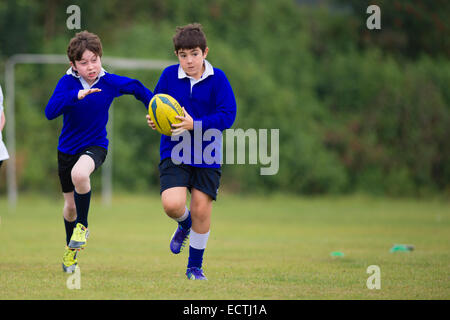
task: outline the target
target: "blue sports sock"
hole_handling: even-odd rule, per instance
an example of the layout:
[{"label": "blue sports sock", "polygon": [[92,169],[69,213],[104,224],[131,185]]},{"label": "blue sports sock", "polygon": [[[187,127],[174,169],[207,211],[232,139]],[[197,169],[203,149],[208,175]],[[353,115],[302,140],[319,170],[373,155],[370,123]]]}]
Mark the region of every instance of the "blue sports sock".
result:
[{"label": "blue sports sock", "polygon": [[190,246],[189,249],[189,253],[188,264],[187,268],[195,267],[200,268],[202,267],[203,257],[203,256],[205,249],[197,249]]},{"label": "blue sports sock", "polygon": [[73,222],[68,221],[64,218],[63,217],[65,226],[66,234],[66,244],[68,245],[72,236],[73,232],[74,227],[75,229],[76,224],[76,220],[72,221]]},{"label": "blue sports sock", "polygon": [[91,195],[91,190],[87,193],[83,194],[78,194],[75,190],[74,192],[74,199],[76,207],[77,215],[76,223],[80,223],[87,228],[88,226],[88,221],[87,221]]},{"label": "blue sports sock", "polygon": [[194,267],[201,268],[202,266],[204,252],[206,248],[207,242],[210,234],[209,230],[208,233],[200,234],[191,229],[190,236],[189,256],[188,263],[188,268]]},{"label": "blue sports sock", "polygon": [[185,220],[181,221],[178,222],[181,227],[185,230],[190,229],[192,225],[192,223],[190,211],[189,212],[188,216]]}]

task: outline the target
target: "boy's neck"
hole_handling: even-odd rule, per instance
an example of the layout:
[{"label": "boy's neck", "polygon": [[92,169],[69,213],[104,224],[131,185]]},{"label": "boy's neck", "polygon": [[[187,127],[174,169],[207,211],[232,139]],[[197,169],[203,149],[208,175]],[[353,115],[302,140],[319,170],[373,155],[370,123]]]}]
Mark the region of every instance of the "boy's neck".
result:
[{"label": "boy's neck", "polygon": [[97,81],[99,77],[98,77],[91,81],[88,80],[83,77],[82,77],[85,82],[90,86],[91,86]]},{"label": "boy's neck", "polygon": [[198,73],[194,75],[187,75],[189,76],[195,79],[195,80],[199,80],[201,78],[205,71],[205,63],[204,61],[202,67],[201,72]]}]

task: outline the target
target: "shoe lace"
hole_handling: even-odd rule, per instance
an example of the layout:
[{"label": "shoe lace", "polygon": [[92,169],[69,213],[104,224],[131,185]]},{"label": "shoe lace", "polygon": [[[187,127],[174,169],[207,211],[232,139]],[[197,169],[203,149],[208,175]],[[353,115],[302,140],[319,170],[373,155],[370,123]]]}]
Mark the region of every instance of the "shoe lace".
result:
[{"label": "shoe lace", "polygon": [[75,259],[74,258],[76,252],[77,251],[73,250],[66,248],[66,252],[65,250],[63,257],[63,262],[71,262]]},{"label": "shoe lace", "polygon": [[76,238],[78,238],[83,237],[87,239],[89,235],[88,229],[84,227],[76,227],[74,230],[73,234],[74,234]]},{"label": "shoe lace", "polygon": [[189,237],[190,230],[185,231],[184,229],[180,227],[180,228],[182,232],[180,232],[180,237],[183,237],[182,244],[181,243],[181,248],[184,248],[186,245],[187,241]]}]

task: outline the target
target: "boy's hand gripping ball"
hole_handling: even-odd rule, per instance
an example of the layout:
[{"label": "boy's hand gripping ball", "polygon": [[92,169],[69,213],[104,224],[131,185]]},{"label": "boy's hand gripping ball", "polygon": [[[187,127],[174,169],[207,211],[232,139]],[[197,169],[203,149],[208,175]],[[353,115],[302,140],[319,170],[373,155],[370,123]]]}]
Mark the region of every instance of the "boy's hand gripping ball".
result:
[{"label": "boy's hand gripping ball", "polygon": [[151,119],[155,125],[157,131],[165,135],[170,136],[172,135],[171,128],[172,130],[172,124],[180,123],[182,121],[174,117],[179,116],[184,116],[184,112],[179,104],[174,98],[169,95],[165,94],[157,94],[150,100],[148,111]]}]

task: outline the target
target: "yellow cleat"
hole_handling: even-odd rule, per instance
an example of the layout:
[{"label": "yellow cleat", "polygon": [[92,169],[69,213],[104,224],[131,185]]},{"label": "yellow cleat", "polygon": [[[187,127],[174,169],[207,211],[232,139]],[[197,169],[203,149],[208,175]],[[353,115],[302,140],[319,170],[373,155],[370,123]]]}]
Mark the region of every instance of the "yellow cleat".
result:
[{"label": "yellow cleat", "polygon": [[66,246],[66,249],[63,256],[63,261],[62,265],[63,271],[67,273],[74,273],[77,265],[77,256],[78,250],[74,249],[70,249],[70,248]]},{"label": "yellow cleat", "polygon": [[78,249],[76,250],[84,249],[87,243],[87,239],[89,235],[89,230],[80,223],[77,223],[76,227],[74,229],[73,234],[69,243],[68,247],[71,249]]}]

